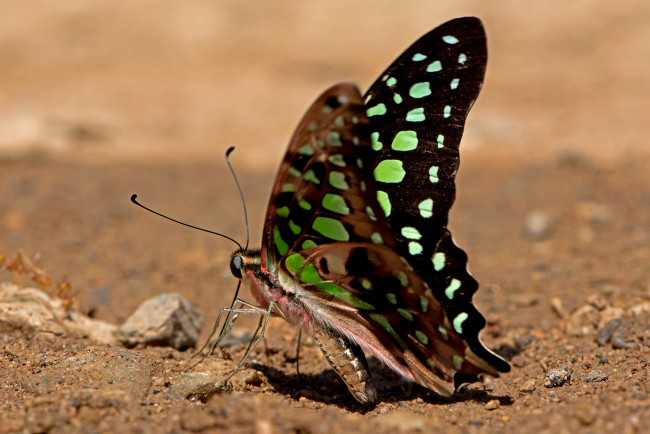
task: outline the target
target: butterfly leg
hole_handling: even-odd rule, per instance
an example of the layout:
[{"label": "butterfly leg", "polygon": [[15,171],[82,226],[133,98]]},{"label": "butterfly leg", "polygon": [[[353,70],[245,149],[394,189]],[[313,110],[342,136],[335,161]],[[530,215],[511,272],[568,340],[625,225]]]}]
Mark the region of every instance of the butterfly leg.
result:
[{"label": "butterfly leg", "polygon": [[270,301],[268,309],[264,310],[243,301],[240,301],[244,304],[250,306],[250,309],[245,309],[246,312],[241,312],[245,310],[243,309],[238,313],[255,313],[263,315],[260,321],[261,327],[261,331],[259,325],[255,332],[244,355],[235,369],[224,381],[224,383],[228,382],[238,371],[264,336],[269,319],[271,317],[273,308],[275,307],[275,303],[271,302]]},{"label": "butterfly leg", "polygon": [[[207,353],[202,356],[199,360],[187,369],[189,371],[199,364],[213,353],[216,348],[223,339],[230,331],[235,321],[241,313],[248,314],[252,313],[257,314],[266,312],[240,299],[236,299],[233,303],[232,306],[236,305],[238,301],[240,304],[240,308],[236,309],[232,307],[222,309],[219,314],[214,327],[208,339],[201,349],[193,355],[200,354],[209,343],[209,349]],[[210,343],[210,340],[215,333],[221,320],[222,315],[227,311],[228,314],[216,340]],[[244,305],[251,306],[250,308],[244,309]]]},{"label": "butterfly leg", "polygon": [[321,350],[332,367],[344,382],[349,390],[357,401],[363,404],[375,402],[376,397],[376,392],[374,387],[370,382],[370,375],[367,362],[362,349],[344,336],[331,329],[314,326],[313,330],[315,340]]},{"label": "butterfly leg", "polygon": [[299,361],[300,359],[300,348],[302,333],[302,328],[300,328],[298,332],[296,350],[296,372],[299,379],[300,377]]},{"label": "butterfly leg", "polygon": [[[209,344],[219,325],[222,314],[227,310],[228,314],[225,322],[216,341],[220,342],[230,329],[226,330],[225,328],[228,323],[231,327],[237,317],[235,310],[235,306],[239,300],[238,295],[241,284],[241,280],[237,286],[230,308],[226,308],[222,309],[208,338],[205,344],[191,357],[193,357],[202,352]],[[210,355],[211,355],[217,345],[211,345],[208,353],[188,369],[191,369]],[[241,308],[244,305],[240,305]]]}]

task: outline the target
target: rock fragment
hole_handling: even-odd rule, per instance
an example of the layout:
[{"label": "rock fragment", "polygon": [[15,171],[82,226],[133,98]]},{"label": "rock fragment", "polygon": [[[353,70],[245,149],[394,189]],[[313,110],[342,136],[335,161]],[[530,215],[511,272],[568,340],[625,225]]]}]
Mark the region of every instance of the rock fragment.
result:
[{"label": "rock fragment", "polygon": [[195,346],[198,339],[199,333],[205,318],[196,305],[177,294],[171,293],[166,293],[145,301],[127,320],[118,330],[118,338],[126,347],[131,347],[141,343],[146,345],[157,346],[169,346],[181,350]]},{"label": "rock fragment", "polygon": [[587,376],[584,381],[589,383],[590,382],[599,382],[607,380],[609,378],[609,374],[605,372],[598,370],[592,370]]},{"label": "rock fragment", "polygon": [[548,371],[545,382],[544,381],[544,386],[548,388],[560,387],[570,381],[571,377],[571,372],[567,366],[554,369]]}]

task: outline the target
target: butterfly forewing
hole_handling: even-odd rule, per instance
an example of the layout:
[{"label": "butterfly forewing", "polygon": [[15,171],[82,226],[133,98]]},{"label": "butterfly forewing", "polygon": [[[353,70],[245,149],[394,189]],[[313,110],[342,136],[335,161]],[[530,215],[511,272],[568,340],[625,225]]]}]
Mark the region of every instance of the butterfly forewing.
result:
[{"label": "butterfly forewing", "polygon": [[368,122],[359,91],[355,86],[348,84],[339,84],[324,92],[310,107],[293,136],[276,180],[266,218],[264,233],[266,238],[262,248],[262,267],[272,274],[281,260],[296,252],[329,243],[373,240],[377,243],[395,244],[393,235],[387,230],[388,224],[376,200],[376,191],[372,177],[365,165],[369,160],[371,151],[369,142]]},{"label": "butterfly forewing", "polygon": [[487,61],[486,37],[480,19],[467,17],[449,21],[425,35],[396,59],[370,88],[365,96],[374,153],[371,166],[377,183],[379,201],[397,238],[397,250],[432,289],[435,297],[445,307],[449,321],[459,324],[463,335],[471,349],[500,371],[509,369],[507,363],[485,348],[478,339],[478,333],[486,322],[471,303],[471,296],[479,286],[466,269],[467,256],[453,241],[446,227],[450,208],[455,200],[455,178],[459,164],[459,146],[466,118],[481,89]]}]

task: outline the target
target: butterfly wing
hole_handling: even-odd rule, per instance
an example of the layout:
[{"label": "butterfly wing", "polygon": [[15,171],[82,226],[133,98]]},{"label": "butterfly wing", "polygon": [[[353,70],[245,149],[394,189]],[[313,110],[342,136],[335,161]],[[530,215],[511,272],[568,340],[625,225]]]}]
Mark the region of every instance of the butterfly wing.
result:
[{"label": "butterfly wing", "polygon": [[293,136],[275,182],[265,221],[261,257],[262,271],[272,275],[277,274],[279,263],[295,252],[335,242],[368,241],[394,246],[396,241],[389,231],[377,229],[389,226],[376,200],[376,191],[371,173],[365,165],[370,156],[368,120],[360,93],[353,84],[339,84],[324,92],[307,111]]},{"label": "butterfly wing", "polygon": [[286,269],[300,284],[296,295],[314,318],[335,328],[341,334],[370,351],[392,369],[408,378],[443,394],[452,394],[458,382],[475,381],[479,374],[499,375],[497,369],[486,362],[468,347],[463,336],[464,321],[449,321],[445,311],[428,286],[401,256],[391,248],[367,243],[351,242],[330,244],[296,254],[284,264]]},{"label": "butterfly wing", "polygon": [[480,89],[485,68],[485,38],[480,21],[472,17],[449,22],[429,33],[405,52],[369,90],[364,104],[356,87],[344,83],[327,90],[310,107],[295,132],[273,188],[265,224],[261,258],[261,272],[277,277],[277,284],[293,297],[290,305],[307,314],[293,322],[314,322],[334,330],[368,349],[399,373],[441,393],[449,393],[460,380],[472,380],[481,373],[495,374],[509,370],[507,363],[483,346],[477,335],[486,323],[470,301],[478,285],[466,270],[467,255],[454,244],[445,224],[455,193],[454,179],[458,165],[458,147],[466,115]]},{"label": "butterfly wing", "polygon": [[463,322],[462,335],[473,352],[500,371],[506,372],[510,365],[490,351],[480,342],[478,334],[486,322],[470,300],[479,286],[466,269],[467,256],[453,241],[447,229],[448,214],[455,198],[455,178],[459,164],[459,147],[467,115],[479,93],[485,72],[487,58],[486,37],[481,21],[473,16],[448,21],[422,37],[396,59],[370,88],[364,98],[369,118],[373,153],[371,166],[377,184],[378,199],[397,238],[396,250],[433,291],[434,296],[442,305],[450,322]]}]

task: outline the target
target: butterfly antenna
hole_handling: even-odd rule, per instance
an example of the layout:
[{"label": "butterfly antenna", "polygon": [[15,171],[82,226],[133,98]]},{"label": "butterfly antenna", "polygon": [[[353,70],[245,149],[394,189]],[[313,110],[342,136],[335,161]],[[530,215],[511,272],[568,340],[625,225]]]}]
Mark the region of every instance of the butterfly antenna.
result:
[{"label": "butterfly antenna", "polygon": [[[131,201],[135,204],[144,209],[152,213],[169,220],[182,225],[195,229],[209,233],[220,236],[229,240],[236,244],[241,250],[242,247],[237,241],[230,237],[226,235],[216,232],[195,226],[182,222],[162,214],[151,209],[143,205],[136,200],[138,194],[133,194],[131,197]],[[248,246],[248,240],[247,243]]]},{"label": "butterfly antenna", "polygon": [[226,161],[235,181],[238,190],[240,195],[241,201],[243,206],[246,230],[246,249],[248,249],[249,241],[249,228],[247,216],[247,211],[245,202],[241,187],[239,183],[230,161],[229,156],[232,151],[236,148],[232,145],[226,152]]}]

